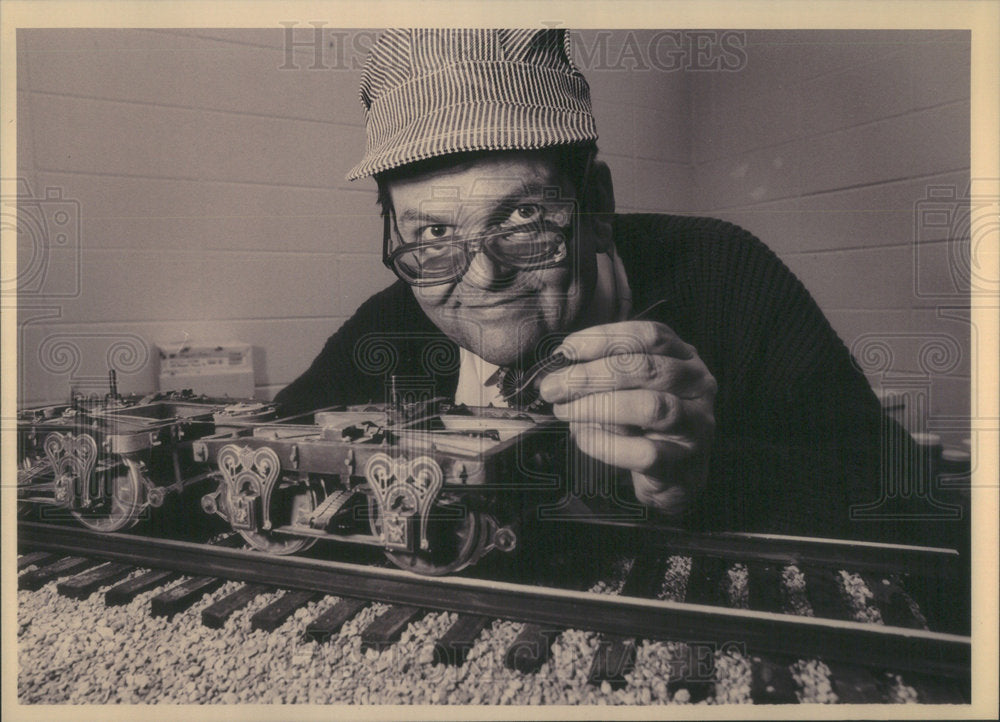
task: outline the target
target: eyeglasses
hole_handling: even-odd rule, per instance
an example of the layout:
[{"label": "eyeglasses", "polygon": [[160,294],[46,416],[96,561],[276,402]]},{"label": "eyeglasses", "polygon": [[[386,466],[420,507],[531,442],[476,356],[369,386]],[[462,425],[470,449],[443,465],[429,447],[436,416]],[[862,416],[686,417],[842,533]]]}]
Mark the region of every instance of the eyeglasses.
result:
[{"label": "eyeglasses", "polygon": [[[465,238],[457,236],[444,237],[440,240],[417,243],[403,243],[394,229],[394,217],[391,212],[385,216],[383,261],[401,279],[412,286],[430,286],[451,283],[461,278],[468,269],[475,255],[481,252],[504,268],[520,271],[555,267],[566,261],[573,234],[572,222],[563,225],[545,218],[544,213],[541,219],[497,229],[488,233]],[[571,221],[577,217],[575,213],[566,214]]]},{"label": "eyeglasses", "polygon": [[[395,215],[391,210],[384,216],[383,261],[400,279],[413,286],[430,286],[451,283],[464,276],[476,254],[482,252],[496,263],[510,270],[536,270],[559,266],[568,259],[569,247],[575,236],[573,228],[579,219],[577,201],[572,201],[568,208],[558,189],[548,189],[539,205],[542,210],[540,217],[527,222],[504,225],[492,232],[462,238],[458,235],[417,243],[404,243],[395,229]],[[591,149],[585,158],[578,193],[585,193],[589,187],[596,149]]]}]

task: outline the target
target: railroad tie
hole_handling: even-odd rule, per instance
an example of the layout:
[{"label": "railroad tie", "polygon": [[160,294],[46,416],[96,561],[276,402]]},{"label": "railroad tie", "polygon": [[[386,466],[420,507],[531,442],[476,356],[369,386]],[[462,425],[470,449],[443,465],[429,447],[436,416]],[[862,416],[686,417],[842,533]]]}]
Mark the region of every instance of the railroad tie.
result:
[{"label": "railroad tie", "polygon": [[105,593],[105,605],[110,606],[116,606],[128,604],[139,594],[166,583],[172,582],[180,576],[177,572],[166,570],[151,570],[115,586]]},{"label": "railroad tie", "polygon": [[637,655],[635,638],[616,635],[602,635],[594,655],[588,675],[588,683],[599,686],[606,682],[614,689],[620,689],[627,685],[626,675],[634,669]]},{"label": "railroad tie", "polygon": [[[756,654],[751,657],[751,698],[755,704],[794,704],[800,702],[796,693],[798,687],[791,673],[790,664],[794,662],[770,653],[766,654]],[[776,563],[747,562],[748,576],[748,605],[750,609],[773,613],[785,613],[782,567]]]},{"label": "railroad tie", "polygon": [[757,562],[747,562],[748,574],[748,605],[750,609],[775,613],[784,613],[784,605],[782,568],[776,564]]},{"label": "railroad tie", "polygon": [[[840,572],[828,567],[805,566],[802,570],[805,578],[805,592],[816,617],[839,620],[856,621],[844,580]],[[885,696],[876,677],[868,669],[834,660],[824,658],[824,662],[830,671],[829,676],[831,688],[841,702],[860,704],[885,702]]]},{"label": "railroad tie", "polygon": [[78,574],[67,580],[58,583],[57,590],[61,595],[76,599],[84,599],[100,587],[116,582],[128,575],[134,569],[133,565],[122,563],[106,563]]},{"label": "railroad tie", "polygon": [[[504,667],[526,674],[537,672],[550,658],[552,644],[566,628],[549,624],[527,622],[507,649],[504,655]],[[570,562],[560,553],[548,561],[558,558],[560,562],[547,567],[543,582],[575,591],[580,591],[590,586],[598,580],[588,573],[589,565],[578,561]],[[581,543],[561,552],[576,555],[589,545]],[[574,576],[570,571],[578,571]]]},{"label": "railroad tie", "polygon": [[321,593],[309,590],[293,590],[287,592],[264,608],[254,614],[251,620],[251,628],[256,630],[273,631],[283,624],[293,613],[307,604],[322,597]]},{"label": "railroad tie", "polygon": [[65,557],[52,564],[26,572],[18,577],[18,588],[33,591],[39,589],[47,583],[55,579],[76,574],[97,565],[99,561],[81,557]]},{"label": "railroad tie", "polygon": [[186,610],[205,595],[222,586],[224,580],[216,577],[194,577],[163,591],[151,600],[151,613],[152,617],[167,616],[172,616],[177,613]]},{"label": "railroad tie", "polygon": [[490,616],[471,614],[459,614],[457,619],[443,636],[435,643],[434,654],[434,660],[447,665],[459,666],[463,664],[479,635],[492,620]]},{"label": "railroad tie", "polygon": [[658,554],[643,549],[636,557],[622,586],[621,596],[652,598],[658,593],[664,577],[667,560]]},{"label": "railroad tie", "polygon": [[368,600],[353,598],[344,598],[307,625],[304,635],[306,639],[322,643],[326,641],[339,632],[343,625],[369,604]]},{"label": "railroad tie", "polygon": [[971,678],[967,678],[963,681],[940,677],[913,673],[906,673],[903,677],[904,682],[913,687],[917,694],[917,702],[925,704],[959,704],[963,705],[971,703]]},{"label": "railroad tie", "polygon": [[854,704],[881,704],[886,702],[886,698],[877,678],[869,670],[856,665],[842,663],[835,660],[827,660],[826,664],[830,671],[830,679],[832,687],[840,702]]},{"label": "railroad tie", "polygon": [[840,620],[854,621],[853,612],[848,602],[840,574],[832,568],[824,567],[803,566],[802,571],[805,578],[805,593],[816,617]]},{"label": "railroad tie", "polygon": [[[726,559],[712,556],[694,555],[691,559],[691,565],[686,589],[685,602],[689,603],[716,606],[727,606],[728,599],[724,584],[729,564]],[[714,653],[703,658],[698,655],[705,645],[683,645],[687,652],[686,658],[679,659],[679,674],[668,680],[667,689],[673,697],[681,690],[686,690],[692,703],[700,702],[710,696],[714,690]]]},{"label": "railroad tie", "polygon": [[794,704],[800,702],[796,693],[798,686],[791,673],[789,665],[784,659],[780,661],[773,655],[763,657],[754,655],[751,659],[751,666],[752,676],[750,696],[754,704]]},{"label": "railroad tie", "polygon": [[403,630],[412,622],[423,616],[425,612],[422,608],[402,605],[393,605],[389,609],[371,622],[361,633],[362,650],[373,649],[380,651],[400,638]]},{"label": "railroad tie", "polygon": [[56,561],[60,557],[53,553],[41,551],[36,551],[23,554],[17,558],[17,570],[20,571],[29,566],[44,567]]},{"label": "railroad tie", "polygon": [[273,590],[270,586],[259,584],[246,584],[225,597],[217,601],[202,611],[201,618],[203,626],[217,629],[222,627],[232,614],[248,605],[252,600],[261,594]]},{"label": "railroad tie", "polygon": [[564,628],[532,623],[526,623],[512,644],[508,647],[504,658],[506,667],[523,673],[534,673],[549,659],[551,647],[554,641],[562,632]]},{"label": "railroad tie", "polygon": [[[680,693],[686,692],[689,703],[698,703],[708,698],[715,690],[715,645],[702,644],[681,644],[676,652],[684,654],[673,658],[670,669],[671,676],[667,683],[667,689],[673,699]],[[678,674],[673,673],[676,668]]]},{"label": "railroad tie", "polygon": [[727,596],[723,586],[729,563],[724,559],[717,557],[696,555],[692,557],[685,598],[686,602],[691,603],[715,606],[727,606]]},{"label": "railroad tie", "polygon": [[[626,675],[634,669],[637,652],[637,640],[633,637],[617,635],[603,635],[599,642],[592,661],[588,676],[588,683],[599,686],[606,682],[614,689],[622,688],[627,685]],[[665,573],[666,560],[648,549],[640,549],[622,586],[621,596],[650,598],[654,598],[659,590]]]},{"label": "railroad tie", "polygon": [[956,600],[955,585],[947,580],[920,574],[912,574],[900,579],[901,586],[918,605],[932,631],[966,635],[970,634],[970,621],[968,617],[968,599]]},{"label": "railroad tie", "polygon": [[913,611],[916,603],[911,600],[903,589],[892,580],[877,574],[863,574],[862,578],[873,595],[874,601],[881,614],[883,622],[887,625],[918,629],[927,629],[926,621]]}]

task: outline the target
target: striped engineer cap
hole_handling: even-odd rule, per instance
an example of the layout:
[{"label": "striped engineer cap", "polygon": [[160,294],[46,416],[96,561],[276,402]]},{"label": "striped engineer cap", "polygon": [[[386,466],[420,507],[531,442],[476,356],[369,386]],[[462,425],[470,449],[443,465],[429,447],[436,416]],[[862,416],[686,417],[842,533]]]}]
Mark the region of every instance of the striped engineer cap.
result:
[{"label": "striped engineer cap", "polygon": [[385,31],[371,49],[361,78],[360,95],[366,114],[366,150],[361,162],[348,173],[347,179],[354,180],[431,157],[476,150],[536,149],[597,140],[588,83],[572,61],[569,34],[563,29],[404,29]]}]

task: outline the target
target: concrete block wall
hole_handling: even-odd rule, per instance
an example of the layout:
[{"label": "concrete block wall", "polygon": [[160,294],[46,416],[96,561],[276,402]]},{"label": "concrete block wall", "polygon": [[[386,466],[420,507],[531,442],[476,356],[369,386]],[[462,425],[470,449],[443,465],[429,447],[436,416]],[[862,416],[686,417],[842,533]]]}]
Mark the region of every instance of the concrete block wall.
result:
[{"label": "concrete block wall", "polygon": [[[103,349],[117,336],[134,350],[132,362],[118,364],[121,391],[147,391],[155,388],[156,361],[151,352],[156,343],[185,339],[237,339],[253,345],[257,394],[267,398],[304,368],[326,339],[365,297],[393,280],[381,263],[380,232],[372,186],[344,180],[363,143],[362,115],[356,94],[360,70],[334,67],[312,71],[312,50],[296,49],[292,63],[285,55],[283,31],[28,30],[19,33],[19,175],[30,181],[35,196],[53,187],[77,202],[80,213],[80,293],[72,300],[56,303],[45,297],[21,305],[22,397],[25,402],[66,398],[70,386],[101,382],[110,361]],[[79,361],[71,368],[51,357],[52,336],[77,344]]]},{"label": "concrete block wall", "polygon": [[967,435],[971,368],[969,313],[968,204],[960,201],[968,193],[970,160],[970,35],[960,31],[747,31],[746,65],[737,72],[712,74],[690,85],[694,196],[702,212],[729,220],[749,229],[774,249],[810,290],[877,390],[917,393],[925,407],[906,419],[912,430]]},{"label": "concrete block wall", "polygon": [[[47,285],[20,295],[21,404],[65,400],[71,388],[104,392],[109,364],[117,368],[121,392],[155,389],[157,343],[181,340],[237,339],[254,346],[256,395],[268,399],[306,367],[326,339],[366,297],[395,280],[381,263],[381,233],[372,181],[346,182],[345,173],[360,157],[364,142],[362,110],[357,96],[361,65],[373,35],[370,31],[325,31],[317,48],[312,28],[303,24],[286,44],[286,30],[21,30],[18,36],[18,174],[39,199],[48,189],[73,203],[81,221],[57,273],[55,253],[48,253]],[[629,67],[595,60],[591,77],[604,154],[618,181],[618,201],[623,210],[682,210],[689,207],[691,178],[686,125],[686,81],[682,73],[637,76]],[[620,55],[623,33],[584,33],[579,43]],[[20,239],[22,263],[29,263],[38,244],[27,230]]]}]

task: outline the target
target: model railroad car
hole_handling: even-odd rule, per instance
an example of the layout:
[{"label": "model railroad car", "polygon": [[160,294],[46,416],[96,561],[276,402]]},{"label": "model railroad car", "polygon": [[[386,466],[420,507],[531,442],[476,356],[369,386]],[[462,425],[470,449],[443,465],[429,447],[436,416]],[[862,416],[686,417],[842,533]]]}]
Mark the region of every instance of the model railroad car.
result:
[{"label": "model railroad car", "polygon": [[251,402],[171,396],[167,398],[106,400],[25,410],[18,417],[20,464],[18,479],[19,508],[51,516],[70,515],[89,528],[110,533],[134,525],[148,506],[160,506],[166,495],[202,482],[212,490],[183,505],[185,512],[218,514],[254,548],[273,554],[293,554],[323,540],[380,547],[397,566],[422,574],[439,575],[461,570],[493,550],[512,551],[517,545],[522,521],[533,515],[539,503],[557,501],[567,488],[561,474],[570,444],[565,424],[549,416],[504,409],[459,407],[440,399],[402,404],[331,408],[296,417],[275,420],[272,406]]}]

